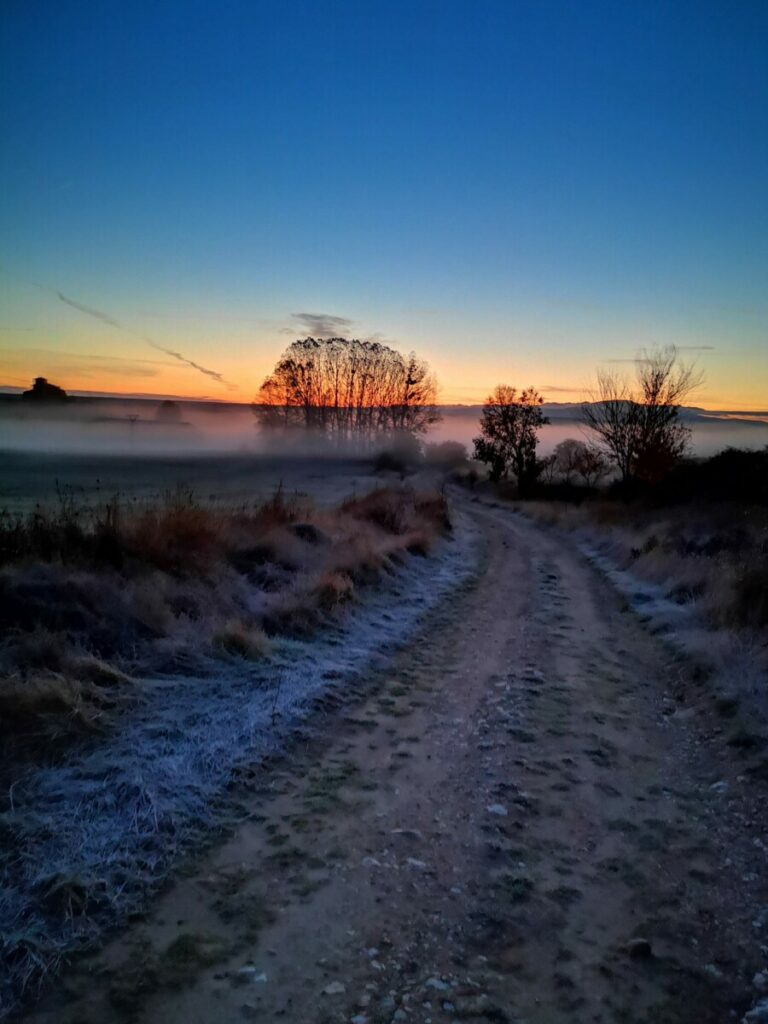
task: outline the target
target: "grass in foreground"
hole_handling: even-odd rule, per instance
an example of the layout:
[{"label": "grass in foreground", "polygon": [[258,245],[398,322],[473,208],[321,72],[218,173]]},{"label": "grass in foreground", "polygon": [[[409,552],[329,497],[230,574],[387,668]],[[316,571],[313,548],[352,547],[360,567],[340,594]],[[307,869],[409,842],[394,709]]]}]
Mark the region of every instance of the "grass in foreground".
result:
[{"label": "grass in foreground", "polygon": [[152,674],[210,672],[212,659],[247,662],[267,657],[277,637],[306,634],[320,627],[407,554],[425,554],[449,524],[443,497],[402,488],[383,488],[329,510],[316,508],[306,499],[277,492],[268,503],[227,507],[202,504],[189,489],[179,488],[154,505],[127,504],[116,498],[101,506],[81,506],[62,493],[56,507],[22,516],[0,515],[0,618],[6,626],[0,644],[0,734],[20,748],[67,741],[84,731],[102,729],[113,723],[122,709],[141,697],[140,677]]}]

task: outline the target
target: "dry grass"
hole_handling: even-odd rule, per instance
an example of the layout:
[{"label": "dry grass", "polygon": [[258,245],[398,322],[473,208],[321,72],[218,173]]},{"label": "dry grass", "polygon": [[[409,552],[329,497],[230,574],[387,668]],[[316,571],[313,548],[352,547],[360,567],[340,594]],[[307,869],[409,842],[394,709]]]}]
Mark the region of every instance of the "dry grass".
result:
[{"label": "dry grass", "polygon": [[[597,500],[577,506],[551,502],[532,502],[520,506],[520,510],[544,523],[573,532],[588,547],[601,553],[611,565],[629,574],[628,581],[639,580],[654,586],[665,601],[652,615],[655,627],[672,631],[675,647],[685,652],[709,679],[708,691],[716,693],[728,708],[742,703],[747,718],[768,721],[768,514],[764,507],[733,503],[709,503],[663,506]],[[682,616],[669,602],[691,611]]]},{"label": "dry grass", "polygon": [[578,506],[556,503],[530,502],[520,509],[540,521],[598,539],[617,566],[630,571],[639,578],[662,587],[666,596],[680,604],[693,602],[711,625],[720,628],[768,630],[768,513],[762,508],[725,504],[694,508],[690,506],[659,507],[605,501],[584,503]]},{"label": "dry grass", "polygon": [[99,507],[79,506],[62,494],[57,508],[36,511],[27,517],[0,516],[0,616],[7,627],[0,644],[0,735],[60,735],[109,726],[123,705],[141,697],[133,677],[164,672],[204,670],[210,658],[257,660],[268,657],[275,638],[315,631],[407,554],[427,554],[436,538],[449,527],[445,502],[438,494],[419,494],[405,488],[383,488],[329,510],[313,508],[305,499],[287,497],[280,491],[263,505],[229,507],[202,504],[186,488],[169,493],[161,503],[147,507],[113,500]]}]

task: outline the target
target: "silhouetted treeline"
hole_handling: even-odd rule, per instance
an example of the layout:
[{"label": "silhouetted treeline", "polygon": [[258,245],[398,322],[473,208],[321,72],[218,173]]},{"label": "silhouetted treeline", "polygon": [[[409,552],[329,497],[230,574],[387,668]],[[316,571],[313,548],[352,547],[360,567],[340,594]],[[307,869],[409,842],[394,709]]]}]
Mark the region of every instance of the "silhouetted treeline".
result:
[{"label": "silhouetted treeline", "polygon": [[422,433],[440,417],[435,407],[436,382],[428,366],[413,353],[405,356],[381,342],[342,338],[316,339],[310,337],[291,344],[263,383],[254,404],[254,412],[262,428],[278,432],[305,431],[324,436],[336,442],[358,441],[370,442],[379,437]]},{"label": "silhouetted treeline", "polygon": [[681,459],[661,480],[655,481],[617,479],[601,491],[569,480],[539,481],[534,496],[538,499],[572,501],[581,501],[597,495],[628,501],[641,499],[658,504],[678,504],[688,502],[714,502],[731,501],[755,505],[768,505],[768,447],[758,450],[748,450],[729,447],[708,459]]},{"label": "silhouetted treeline", "polygon": [[665,502],[682,502],[690,500],[731,500],[753,504],[768,504],[768,447],[755,451],[729,447],[708,459],[700,460],[685,460],[678,464],[669,475],[655,486],[647,489],[648,493]]}]

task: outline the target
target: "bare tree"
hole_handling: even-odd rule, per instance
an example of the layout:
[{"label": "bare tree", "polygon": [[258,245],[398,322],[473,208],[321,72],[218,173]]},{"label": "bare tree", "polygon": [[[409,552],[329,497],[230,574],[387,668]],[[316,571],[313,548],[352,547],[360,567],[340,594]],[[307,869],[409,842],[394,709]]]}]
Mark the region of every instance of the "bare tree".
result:
[{"label": "bare tree", "polygon": [[694,366],[681,363],[676,348],[670,347],[641,352],[636,361],[635,381],[631,383],[615,372],[599,371],[597,392],[592,401],[582,407],[582,420],[594,433],[598,445],[618,469],[624,483],[632,478],[654,480],[662,476],[687,449],[691,432],[679,419],[680,405],[703,382],[703,376]]},{"label": "bare tree", "polygon": [[594,487],[609,471],[610,466],[606,457],[596,446],[590,445],[579,439],[567,438],[556,446],[552,457],[554,461],[553,469],[559,474],[561,479],[567,484],[572,484],[574,477],[579,477],[584,485],[589,488]]},{"label": "bare tree", "polygon": [[368,443],[380,436],[413,435],[426,432],[429,426],[440,418],[435,406],[437,386],[429,367],[413,353],[406,356],[379,342],[340,338],[321,339],[307,338],[292,343],[279,359],[273,371],[263,382],[253,407],[261,426],[274,430],[305,430],[321,434],[337,442],[355,441]]},{"label": "bare tree", "polygon": [[585,443],[577,439],[567,438],[555,445],[553,454],[555,471],[559,473],[562,480],[567,484],[571,484],[574,474],[578,473],[578,464],[582,449],[586,448]]},{"label": "bare tree", "polygon": [[605,455],[594,445],[583,444],[576,461],[576,472],[581,478],[584,485],[588,488],[593,488],[610,472],[610,465]]},{"label": "bare tree", "polygon": [[498,481],[510,468],[515,476],[521,493],[525,492],[535,480],[542,466],[535,453],[538,442],[537,430],[548,421],[541,409],[544,400],[533,387],[518,393],[515,388],[499,384],[486,401],[482,411],[480,436],[474,439],[474,457],[490,466],[491,480]]}]

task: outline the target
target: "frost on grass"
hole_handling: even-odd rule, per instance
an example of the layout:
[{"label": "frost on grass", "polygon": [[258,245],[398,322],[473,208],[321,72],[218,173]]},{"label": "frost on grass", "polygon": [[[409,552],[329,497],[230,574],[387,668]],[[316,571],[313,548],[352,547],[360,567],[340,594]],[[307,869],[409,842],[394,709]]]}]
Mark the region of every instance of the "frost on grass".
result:
[{"label": "frost on grass", "polygon": [[[148,893],[165,877],[178,854],[226,816],[226,785],[238,769],[276,752],[309,715],[319,697],[332,694],[340,697],[368,672],[383,665],[417,630],[421,616],[464,580],[475,565],[475,536],[466,524],[440,543],[431,559],[410,553],[384,567],[378,586],[367,591],[362,601],[348,605],[344,616],[308,637],[281,637],[262,660],[223,660],[211,654],[203,672],[192,675],[167,675],[142,680],[142,699],[122,714],[118,728],[72,751],[60,764],[32,767],[12,785],[7,810],[0,818],[0,919],[3,929],[0,1015],[8,1011],[26,989],[39,983],[67,951],[86,946],[106,927],[142,905]],[[231,626],[223,631],[223,642],[238,645],[239,632]]]}]

